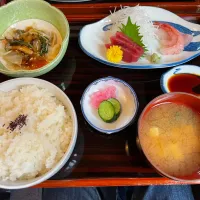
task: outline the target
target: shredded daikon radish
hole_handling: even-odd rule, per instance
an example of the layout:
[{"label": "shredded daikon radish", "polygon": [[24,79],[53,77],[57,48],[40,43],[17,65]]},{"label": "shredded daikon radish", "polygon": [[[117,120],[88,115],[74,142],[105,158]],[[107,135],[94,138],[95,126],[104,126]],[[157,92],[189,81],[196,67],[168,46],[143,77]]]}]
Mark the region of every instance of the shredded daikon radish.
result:
[{"label": "shredded daikon radish", "polygon": [[144,44],[147,48],[149,52],[150,53],[155,52],[156,49],[155,48],[157,45],[158,41],[155,33],[157,29],[154,25],[145,9],[138,5],[134,7],[122,7],[121,5],[121,9],[119,11],[111,13],[111,14],[110,18],[113,25],[110,30],[114,33],[113,34],[119,31],[119,27],[121,27],[121,23],[126,24],[129,16],[130,16],[132,23],[136,23],[139,27],[140,25],[139,33],[143,36],[142,40]]}]

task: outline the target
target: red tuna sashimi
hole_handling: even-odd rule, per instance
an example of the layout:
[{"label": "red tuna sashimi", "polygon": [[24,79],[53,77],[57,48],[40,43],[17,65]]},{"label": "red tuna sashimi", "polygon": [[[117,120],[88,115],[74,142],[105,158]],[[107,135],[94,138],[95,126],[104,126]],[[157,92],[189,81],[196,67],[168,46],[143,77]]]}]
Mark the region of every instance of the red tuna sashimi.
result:
[{"label": "red tuna sashimi", "polygon": [[139,57],[141,56],[141,54],[137,49],[137,48],[132,45],[131,44],[124,41],[119,38],[118,38],[115,36],[111,36],[110,39],[112,44],[115,45],[121,46],[121,47],[129,49],[131,52],[132,50],[132,53]]},{"label": "red tuna sashimi", "polygon": [[139,58],[139,57],[134,56],[133,54],[129,49],[125,48],[122,47],[123,55],[123,59],[121,59],[125,62],[129,63],[133,62],[137,62]]},{"label": "red tuna sashimi", "polygon": [[107,44],[105,44],[105,47],[108,49],[113,45],[110,43]]},{"label": "red tuna sashimi", "polygon": [[[123,56],[122,60],[125,62],[129,63],[133,62],[137,62],[139,58],[137,55],[133,54],[134,53],[130,50],[124,47],[121,47],[121,49],[123,52]],[[105,44],[105,46],[107,49],[111,47],[110,46],[114,45],[112,44]]]},{"label": "red tuna sashimi", "polygon": [[[123,50],[123,56],[122,60],[125,62],[129,63],[133,62],[137,62],[140,57],[137,56],[133,54],[133,52],[126,48],[122,47],[121,48],[122,52]],[[107,44],[105,45],[107,49],[111,47],[109,46],[112,46],[112,44]]]},{"label": "red tuna sashimi", "polygon": [[116,98],[116,87],[114,86],[110,86],[106,88],[93,93],[91,96],[90,102],[93,108],[98,109],[99,106],[101,102],[110,98]]},{"label": "red tuna sashimi", "polygon": [[138,50],[141,55],[143,55],[144,51],[144,49],[136,43],[131,40],[130,38],[123,33],[121,32],[117,32],[116,35],[116,37],[124,41],[125,42],[129,43],[131,45],[136,48],[137,48],[137,52]]},{"label": "red tuna sashimi", "polygon": [[115,36],[112,36],[110,39],[112,44],[118,45],[124,47],[124,48],[128,48],[130,50],[135,54],[140,57],[142,56],[144,52],[143,48],[142,48],[133,42],[132,43],[124,41],[124,40]]},{"label": "red tuna sashimi", "polygon": [[[126,62],[137,62],[138,60],[142,55],[142,54],[137,51],[137,48],[135,48],[131,45],[128,43],[127,43],[120,39],[115,37],[116,36],[112,36],[110,39],[112,43],[112,44],[121,46],[123,53],[123,58],[122,60]],[[127,52],[128,54],[127,56],[126,54]],[[133,56],[128,55],[131,54]],[[132,56],[132,61],[131,59]]]}]

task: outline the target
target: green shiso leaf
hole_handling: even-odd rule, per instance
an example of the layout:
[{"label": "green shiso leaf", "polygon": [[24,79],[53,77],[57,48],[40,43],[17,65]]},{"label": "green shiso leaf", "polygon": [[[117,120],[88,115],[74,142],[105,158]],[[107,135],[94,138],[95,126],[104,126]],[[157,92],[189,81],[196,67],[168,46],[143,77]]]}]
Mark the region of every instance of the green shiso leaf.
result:
[{"label": "green shiso leaf", "polygon": [[132,39],[132,41],[136,43],[144,49],[144,52],[148,51],[146,47],[143,43],[142,40],[143,36],[142,35],[141,36],[139,32],[140,26],[139,26],[135,23],[134,25],[132,22],[130,17],[129,15],[128,20],[126,25],[122,24],[122,27],[120,27],[121,32],[123,33],[131,39]]}]

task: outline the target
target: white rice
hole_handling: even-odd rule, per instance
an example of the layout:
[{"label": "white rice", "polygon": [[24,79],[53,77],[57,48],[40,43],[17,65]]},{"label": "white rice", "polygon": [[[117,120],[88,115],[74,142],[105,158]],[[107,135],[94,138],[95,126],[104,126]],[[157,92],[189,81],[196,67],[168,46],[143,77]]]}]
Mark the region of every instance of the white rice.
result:
[{"label": "white rice", "polygon": [[[5,180],[12,180],[10,181],[30,179],[43,174],[52,169],[63,156],[67,150],[72,136],[72,120],[67,110],[50,92],[45,89],[40,89],[33,85],[23,87],[19,90],[14,90],[6,93],[4,92],[0,92],[0,163],[0,179]],[[21,129],[18,125],[13,131],[9,127],[10,121],[15,121],[19,115],[23,115],[27,116],[25,125]]]}]

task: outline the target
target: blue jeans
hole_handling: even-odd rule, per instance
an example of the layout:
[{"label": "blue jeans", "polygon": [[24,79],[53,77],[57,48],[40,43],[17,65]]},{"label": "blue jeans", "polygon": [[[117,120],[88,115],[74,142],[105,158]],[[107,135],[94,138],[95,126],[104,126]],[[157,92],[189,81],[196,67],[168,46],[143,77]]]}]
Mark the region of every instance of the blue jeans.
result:
[{"label": "blue jeans", "polygon": [[119,187],[117,191],[117,200],[163,200],[194,200],[193,194],[190,186],[186,185],[167,185],[165,186],[159,186],[139,187]]},{"label": "blue jeans", "polygon": [[96,187],[80,188],[70,188],[48,189],[28,189],[12,191],[10,200],[113,200],[169,200],[194,200],[193,194],[190,186],[185,185],[181,186],[160,186],[138,187],[120,187],[116,188],[116,193],[115,198],[111,198],[109,193],[106,198],[101,196],[99,192]]}]

